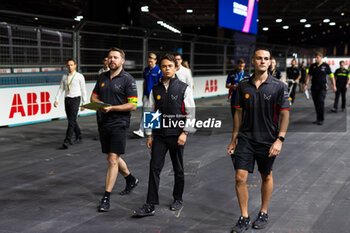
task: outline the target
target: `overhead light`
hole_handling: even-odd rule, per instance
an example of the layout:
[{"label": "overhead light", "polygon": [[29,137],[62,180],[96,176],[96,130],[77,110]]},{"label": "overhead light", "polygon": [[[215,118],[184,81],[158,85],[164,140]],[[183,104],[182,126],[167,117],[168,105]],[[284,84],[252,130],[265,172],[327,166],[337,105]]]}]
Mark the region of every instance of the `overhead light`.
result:
[{"label": "overhead light", "polygon": [[38,19],[38,17],[36,17],[33,19],[37,21]]},{"label": "overhead light", "polygon": [[339,29],[342,29],[342,26],[340,24]]},{"label": "overhead light", "polygon": [[142,12],[149,12],[149,7],[147,6],[142,6],[141,9]]},{"label": "overhead light", "polygon": [[177,29],[166,23],[162,21],[157,21],[157,24],[159,24],[164,27],[173,32],[176,33],[180,34],[182,32]]},{"label": "overhead light", "polygon": [[193,9],[188,9],[187,8],[186,13],[193,13]]},{"label": "overhead light", "polygon": [[335,26],[337,24],[334,22],[330,22],[329,25],[331,26]]},{"label": "overhead light", "polygon": [[270,29],[267,27],[263,27],[262,30],[264,31],[268,31]]},{"label": "overhead light", "polygon": [[342,11],[341,16],[344,16],[346,14],[343,12]]},{"label": "overhead light", "polygon": [[74,20],[79,21],[81,21],[83,18],[83,16],[79,15],[75,17]]},{"label": "overhead light", "polygon": [[276,23],[281,23],[283,20],[281,18],[277,18],[279,19],[276,19]]},{"label": "overhead light", "polygon": [[255,20],[258,22],[259,22],[259,19]]},{"label": "overhead light", "polygon": [[350,24],[348,23],[346,23],[346,26],[349,26]]},{"label": "overhead light", "polygon": [[289,29],[289,26],[287,25],[283,26],[282,28],[286,30],[287,29]]},{"label": "overhead light", "polygon": [[325,23],[329,23],[330,21],[330,19],[324,19],[323,22]]},{"label": "overhead light", "polygon": [[309,28],[311,27],[311,24],[305,24],[304,27]]},{"label": "overhead light", "polygon": [[308,20],[304,18],[302,19],[300,19],[300,23],[304,23]]}]

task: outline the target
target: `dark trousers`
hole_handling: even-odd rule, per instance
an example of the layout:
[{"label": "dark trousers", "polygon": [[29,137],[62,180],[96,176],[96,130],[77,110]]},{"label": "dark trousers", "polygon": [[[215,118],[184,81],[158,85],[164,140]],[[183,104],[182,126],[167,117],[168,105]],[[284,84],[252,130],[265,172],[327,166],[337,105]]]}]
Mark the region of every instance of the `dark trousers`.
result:
[{"label": "dark trousers", "polygon": [[77,115],[79,110],[80,102],[81,97],[76,97],[72,98],[66,97],[65,100],[65,109],[68,121],[68,129],[67,127],[65,142],[71,142],[72,138],[74,132],[76,137],[77,138],[81,138],[81,132],[77,122]]},{"label": "dark trousers", "polygon": [[292,88],[291,92],[289,97],[291,98],[291,102],[294,103],[294,102],[296,91],[297,84],[295,83],[293,84],[289,84],[289,88]]},{"label": "dark trousers", "polygon": [[325,99],[327,91],[324,89],[311,89],[312,95],[313,100],[317,116],[317,121],[324,121],[324,109]]},{"label": "dark trousers", "polygon": [[178,136],[169,136],[165,137],[159,136],[154,136],[152,147],[150,166],[149,175],[149,179],[147,199],[147,204],[159,204],[159,196],[158,194],[160,178],[160,174],[164,165],[165,157],[168,150],[169,150],[170,155],[173,167],[175,180],[173,192],[173,196],[174,200],[182,200],[182,196],[184,189],[184,175],[183,160],[184,146],[177,146]]},{"label": "dark trousers", "polygon": [[346,93],[347,89],[345,85],[343,86],[337,85],[337,90],[335,94],[334,109],[337,109],[338,108],[338,104],[340,95],[341,95],[342,101],[342,109],[345,109],[346,103]]}]

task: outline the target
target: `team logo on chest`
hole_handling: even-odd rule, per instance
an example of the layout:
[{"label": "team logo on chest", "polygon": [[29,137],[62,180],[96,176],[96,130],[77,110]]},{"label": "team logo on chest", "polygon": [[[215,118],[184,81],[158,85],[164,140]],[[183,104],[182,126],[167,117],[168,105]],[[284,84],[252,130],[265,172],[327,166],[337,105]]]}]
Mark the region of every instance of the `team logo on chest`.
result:
[{"label": "team logo on chest", "polygon": [[178,99],[178,95],[175,96],[171,94],[171,99],[175,101],[176,100]]},{"label": "team logo on chest", "polygon": [[102,82],[101,87],[104,87],[105,85],[105,83],[103,83]]},{"label": "team logo on chest", "polygon": [[250,96],[247,92],[245,95],[246,100],[247,98],[248,100]]},{"label": "team logo on chest", "polygon": [[270,100],[271,99],[271,95],[269,95],[269,96],[264,93],[264,99],[266,100]]},{"label": "team logo on chest", "polygon": [[158,94],[156,98],[158,99],[156,100],[159,100],[161,99],[161,96],[159,95]]}]

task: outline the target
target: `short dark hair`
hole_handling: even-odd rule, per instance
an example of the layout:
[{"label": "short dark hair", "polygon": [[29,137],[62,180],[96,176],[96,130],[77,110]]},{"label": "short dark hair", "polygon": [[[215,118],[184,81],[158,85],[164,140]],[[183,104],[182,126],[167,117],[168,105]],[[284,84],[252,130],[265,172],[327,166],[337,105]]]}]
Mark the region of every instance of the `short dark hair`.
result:
[{"label": "short dark hair", "polygon": [[323,57],[323,54],[320,52],[316,52],[315,54],[315,58],[317,56]]},{"label": "short dark hair", "polygon": [[275,57],[271,57],[270,60],[275,60],[276,62],[276,58]]},{"label": "short dark hair", "polygon": [[342,60],[339,62],[340,66],[343,62],[345,64],[344,60]]},{"label": "short dark hair", "polygon": [[256,52],[260,50],[262,50],[266,51],[270,53],[270,58],[272,54],[270,49],[266,47],[256,47],[253,54],[255,55]]},{"label": "short dark hair", "polygon": [[160,60],[160,64],[161,64],[163,60],[168,60],[172,62],[174,62],[176,68],[177,64],[177,62],[174,55],[169,53],[165,54]]},{"label": "short dark hair", "polygon": [[119,48],[115,47],[111,47],[113,48],[110,48],[108,54],[112,51],[114,51],[119,52],[122,58],[125,59],[125,54],[123,50]]},{"label": "short dark hair", "polygon": [[182,54],[178,53],[176,53],[175,52],[174,57],[179,56],[180,56],[182,60]]},{"label": "short dark hair", "polygon": [[72,58],[68,58],[70,59],[67,59],[66,63],[70,62],[68,61],[73,61],[75,65],[76,63],[76,61]]},{"label": "short dark hair", "polygon": [[240,64],[245,64],[246,63],[244,59],[240,58],[242,59],[240,59],[237,61],[237,65]]}]

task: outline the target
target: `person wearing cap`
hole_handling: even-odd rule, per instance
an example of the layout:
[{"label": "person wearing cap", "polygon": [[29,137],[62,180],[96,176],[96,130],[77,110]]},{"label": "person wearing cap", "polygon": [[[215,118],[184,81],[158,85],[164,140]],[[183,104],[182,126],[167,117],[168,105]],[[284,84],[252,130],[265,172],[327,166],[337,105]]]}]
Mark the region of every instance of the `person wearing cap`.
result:
[{"label": "person wearing cap", "polygon": [[141,121],[139,125],[139,129],[135,131],[133,131],[133,134],[139,137],[143,138],[144,136],[144,130],[143,113],[145,109],[150,107],[149,104],[149,96],[152,89],[155,84],[159,82],[159,81],[162,77],[162,73],[159,67],[156,63],[157,62],[157,58],[156,54],[152,53],[149,53],[148,58],[148,67],[145,68],[143,72],[143,80],[144,78],[143,85],[143,109],[141,119]]},{"label": "person wearing cap", "polygon": [[327,74],[331,78],[332,86],[335,93],[337,90],[335,83],[334,75],[331,70],[329,65],[322,61],[323,55],[320,53],[316,53],[315,60],[316,58],[316,62],[312,64],[309,69],[305,86],[306,91],[311,78],[312,85],[311,87],[312,97],[316,112],[316,119],[313,123],[318,125],[322,125],[324,120],[324,108],[325,100],[328,88],[327,79]]}]

